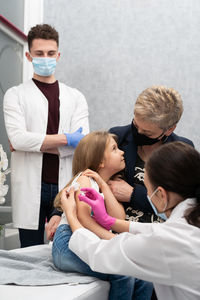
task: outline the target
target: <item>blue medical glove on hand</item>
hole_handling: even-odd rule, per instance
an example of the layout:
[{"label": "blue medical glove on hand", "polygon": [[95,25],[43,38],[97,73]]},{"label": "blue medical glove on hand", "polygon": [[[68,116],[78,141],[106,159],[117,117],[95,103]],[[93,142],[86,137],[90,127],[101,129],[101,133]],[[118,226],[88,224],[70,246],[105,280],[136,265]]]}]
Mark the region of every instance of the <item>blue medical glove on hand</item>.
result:
[{"label": "blue medical glove on hand", "polygon": [[81,126],[78,130],[73,133],[64,133],[67,139],[67,146],[71,146],[75,148],[77,147],[75,146],[77,146],[79,142],[84,136],[82,133],[82,128]]},{"label": "blue medical glove on hand", "polygon": [[107,229],[108,230],[110,230],[112,225],[116,222],[116,219],[112,217],[107,214],[105,206],[104,199],[97,191],[91,188],[83,188],[79,191],[83,192],[81,195],[81,192],[78,196],[80,201],[83,201],[90,205],[94,214],[93,217],[96,221],[98,223],[103,227]]}]

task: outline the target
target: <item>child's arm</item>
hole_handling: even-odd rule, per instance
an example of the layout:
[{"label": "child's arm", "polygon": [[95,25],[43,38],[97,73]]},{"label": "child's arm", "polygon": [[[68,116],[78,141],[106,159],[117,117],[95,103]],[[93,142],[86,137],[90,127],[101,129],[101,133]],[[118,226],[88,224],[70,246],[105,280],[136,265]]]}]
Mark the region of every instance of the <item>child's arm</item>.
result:
[{"label": "child's arm", "polygon": [[101,178],[99,174],[93,171],[88,169],[83,173],[86,177],[87,176],[94,178],[98,185],[104,195],[105,204],[107,213],[111,216],[115,218],[124,220],[125,218],[125,212],[122,204],[119,202],[117,200],[113,194],[107,183]]},{"label": "child's arm", "polygon": [[[115,236],[114,234],[104,228],[95,221],[91,216],[91,207],[87,204],[83,202],[81,202],[78,198],[79,190],[78,192],[77,190],[76,195],[77,213],[78,219],[83,226],[93,232],[101,238],[104,239],[110,239]],[[91,185],[89,180],[90,179],[85,176],[80,176],[77,181],[78,181],[80,185],[80,189],[84,187],[91,187]]]}]

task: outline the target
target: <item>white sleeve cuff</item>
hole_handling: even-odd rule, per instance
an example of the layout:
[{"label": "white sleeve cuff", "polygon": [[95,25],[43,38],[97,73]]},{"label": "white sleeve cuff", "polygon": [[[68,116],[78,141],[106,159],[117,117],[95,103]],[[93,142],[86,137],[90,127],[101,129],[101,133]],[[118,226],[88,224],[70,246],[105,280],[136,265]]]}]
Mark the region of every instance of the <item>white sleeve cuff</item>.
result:
[{"label": "white sleeve cuff", "polygon": [[58,147],[59,155],[60,153],[60,158],[63,158],[69,156],[73,156],[74,152],[75,149],[71,146],[69,146],[65,145],[65,146]]}]

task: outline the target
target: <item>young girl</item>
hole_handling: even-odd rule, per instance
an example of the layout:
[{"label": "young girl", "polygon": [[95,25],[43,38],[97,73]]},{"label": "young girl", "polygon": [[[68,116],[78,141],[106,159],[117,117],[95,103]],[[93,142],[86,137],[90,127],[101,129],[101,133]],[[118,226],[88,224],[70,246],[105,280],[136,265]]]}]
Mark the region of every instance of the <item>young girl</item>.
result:
[{"label": "young girl", "polygon": [[[115,235],[110,231],[98,224],[92,216],[92,212],[90,206],[83,202],[79,201],[78,197],[81,188],[93,187],[96,191],[103,193],[107,212],[114,218],[125,219],[125,213],[121,204],[117,201],[106,183],[113,175],[125,168],[123,152],[118,149],[115,136],[106,132],[91,132],[81,140],[75,151],[73,161],[73,177],[66,187],[68,188],[76,183],[80,186],[76,193],[77,212],[80,223],[86,228],[92,231],[103,239],[110,239]],[[72,233],[67,221],[65,214],[65,206],[61,202],[61,191],[56,197],[54,204],[56,208],[60,208],[64,212],[59,226],[55,234],[52,250],[54,264],[63,271],[77,272],[96,277],[110,282],[110,287],[109,300],[125,300],[132,299],[133,290],[135,285],[134,299],[150,299],[152,292],[152,283],[142,281],[126,276],[112,275],[94,272],[68,248],[68,243]],[[92,175],[95,180],[90,177]]]}]

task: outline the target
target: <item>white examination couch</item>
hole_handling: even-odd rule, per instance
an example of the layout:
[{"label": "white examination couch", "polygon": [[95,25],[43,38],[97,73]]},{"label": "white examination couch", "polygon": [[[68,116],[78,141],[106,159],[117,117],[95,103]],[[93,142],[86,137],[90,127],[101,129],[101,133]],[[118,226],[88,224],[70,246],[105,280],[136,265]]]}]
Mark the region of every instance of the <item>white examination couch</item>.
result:
[{"label": "white examination couch", "polygon": [[[0,285],[0,300],[12,300],[16,299],[25,300],[54,300],[58,299],[69,300],[107,300],[110,286],[108,282],[104,281],[98,279],[92,282],[85,284],[63,284],[43,286],[37,286],[7,285]],[[44,247],[50,247],[50,245],[38,245],[40,246],[29,247],[21,249],[10,250],[14,252],[22,253],[31,255],[31,253],[38,254],[39,257],[41,257]]]}]

